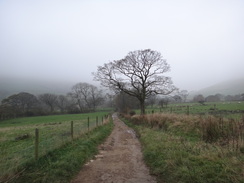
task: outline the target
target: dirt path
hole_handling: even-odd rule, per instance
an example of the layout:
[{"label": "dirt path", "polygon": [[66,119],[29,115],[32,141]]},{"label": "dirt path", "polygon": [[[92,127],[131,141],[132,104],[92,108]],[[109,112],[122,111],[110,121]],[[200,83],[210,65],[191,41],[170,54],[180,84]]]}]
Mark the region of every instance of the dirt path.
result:
[{"label": "dirt path", "polygon": [[100,149],[99,153],[96,157],[96,159],[92,160],[84,166],[76,178],[71,183],[156,183],[155,178],[149,175],[149,170],[145,165],[142,159],[141,147],[139,142],[135,135],[135,133],[132,129],[125,125],[122,121],[117,118],[116,113],[113,116],[115,126],[113,131],[104,144],[103,144],[98,148]]}]

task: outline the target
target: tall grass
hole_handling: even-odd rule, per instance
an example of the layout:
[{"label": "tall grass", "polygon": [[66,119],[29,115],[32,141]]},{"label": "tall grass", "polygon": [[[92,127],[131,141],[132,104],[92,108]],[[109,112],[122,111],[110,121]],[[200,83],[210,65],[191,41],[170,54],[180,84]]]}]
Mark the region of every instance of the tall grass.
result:
[{"label": "tall grass", "polygon": [[240,120],[229,119],[225,119],[222,117],[206,116],[208,117],[185,115],[181,114],[181,115],[165,113],[156,113],[154,114],[150,114],[142,116],[143,115],[136,115],[129,117],[132,122],[136,124],[143,124],[148,126],[148,127],[160,129],[164,131],[175,132],[173,133],[197,138],[209,143],[216,143],[222,146],[227,145],[230,150],[237,151],[244,148],[244,118]]},{"label": "tall grass", "polygon": [[204,141],[211,143],[217,143],[222,146],[226,146],[230,149],[238,151],[240,149],[244,148],[244,122],[242,118],[242,120],[238,120],[230,119],[227,120],[221,117],[219,118],[209,116],[201,121],[202,125],[202,137]]},{"label": "tall grass", "polygon": [[143,146],[143,152],[146,163],[150,166],[153,174],[157,175],[159,182],[203,182],[201,183],[210,182],[244,182],[244,164],[243,121],[239,119],[239,121],[213,117],[205,117],[177,114],[155,114],[157,113],[141,116],[137,115],[133,116],[124,116],[136,130]]},{"label": "tall grass", "polygon": [[153,112],[168,113],[183,114],[187,114],[189,111],[189,114],[200,115],[204,115],[209,114],[214,115],[220,117],[232,118],[237,119],[241,119],[244,112],[244,102],[206,102],[204,106],[198,103],[188,103],[170,104],[166,107],[162,108],[158,107],[150,108],[147,109],[147,113],[149,114]]}]

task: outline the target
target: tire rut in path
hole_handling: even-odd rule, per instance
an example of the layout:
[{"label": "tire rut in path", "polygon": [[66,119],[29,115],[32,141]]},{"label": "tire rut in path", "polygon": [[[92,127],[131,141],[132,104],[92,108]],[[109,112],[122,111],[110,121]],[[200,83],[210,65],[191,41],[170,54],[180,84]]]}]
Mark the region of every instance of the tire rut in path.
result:
[{"label": "tire rut in path", "polygon": [[116,114],[113,114],[113,121],[115,125],[113,130],[111,134],[108,138],[105,143],[99,146],[99,154],[95,156],[95,160],[92,160],[83,167],[80,172],[71,183],[156,183],[156,179],[149,174],[149,170],[144,164],[142,155],[141,150],[141,146],[139,141],[136,137],[135,132],[121,121],[118,118]]}]

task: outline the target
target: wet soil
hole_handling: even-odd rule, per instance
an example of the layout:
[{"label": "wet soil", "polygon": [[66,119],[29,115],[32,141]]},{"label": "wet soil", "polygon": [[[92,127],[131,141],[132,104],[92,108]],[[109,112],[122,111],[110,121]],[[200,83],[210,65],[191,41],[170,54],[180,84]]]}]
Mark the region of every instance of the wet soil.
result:
[{"label": "wet soil", "polygon": [[114,113],[113,118],[114,124],[114,128],[111,134],[108,138],[105,143],[99,146],[99,154],[95,156],[95,158],[87,163],[81,170],[79,173],[71,183],[156,183],[156,179],[149,174],[149,170],[144,163],[143,160],[140,143],[136,136],[134,130],[125,125]]}]

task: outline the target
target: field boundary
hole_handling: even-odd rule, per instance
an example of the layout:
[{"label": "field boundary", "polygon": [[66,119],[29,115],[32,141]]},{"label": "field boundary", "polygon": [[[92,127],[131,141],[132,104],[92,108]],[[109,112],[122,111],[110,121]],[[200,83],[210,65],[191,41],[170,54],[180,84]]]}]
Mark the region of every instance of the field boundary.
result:
[{"label": "field boundary", "polygon": [[89,135],[89,132],[98,127],[108,123],[112,117],[109,115],[103,115],[101,116],[91,117],[87,117],[86,121],[82,120],[75,120],[68,122],[63,123],[59,122],[48,123],[42,124],[41,127],[45,125],[46,129],[42,129],[37,126],[32,132],[26,133],[19,136],[14,139],[13,144],[10,148],[2,146],[1,148],[0,169],[0,183],[3,180],[9,180],[15,177],[16,172],[21,172],[27,163],[36,161],[40,158],[57,149],[69,143],[71,143],[75,140],[85,135]]}]

